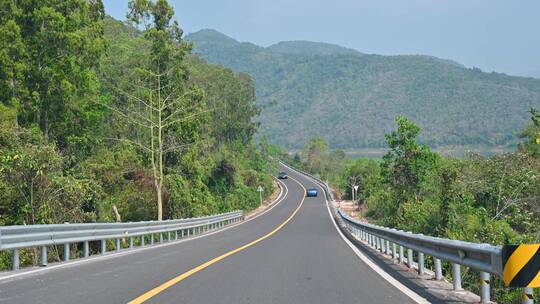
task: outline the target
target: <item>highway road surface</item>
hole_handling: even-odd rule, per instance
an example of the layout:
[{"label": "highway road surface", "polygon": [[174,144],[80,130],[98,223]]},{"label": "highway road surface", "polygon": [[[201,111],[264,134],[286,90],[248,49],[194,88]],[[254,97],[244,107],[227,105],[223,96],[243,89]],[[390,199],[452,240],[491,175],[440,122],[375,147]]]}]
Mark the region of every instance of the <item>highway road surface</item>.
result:
[{"label": "highway road surface", "polygon": [[63,266],[0,281],[0,303],[20,304],[39,303],[63,304],[102,303],[189,303],[210,304],[214,303],[245,304],[293,303],[320,304],[341,303],[392,304],[417,303],[374,271],[359,258],[340,236],[329,214],[324,197],[319,188],[319,196],[314,198],[304,198],[305,188],[315,187],[314,183],[304,176],[288,171],[290,178],[283,181],[284,187],[283,196],[274,208],[257,218],[225,230],[199,238],[130,252],[123,254],[97,258],[87,262]]}]

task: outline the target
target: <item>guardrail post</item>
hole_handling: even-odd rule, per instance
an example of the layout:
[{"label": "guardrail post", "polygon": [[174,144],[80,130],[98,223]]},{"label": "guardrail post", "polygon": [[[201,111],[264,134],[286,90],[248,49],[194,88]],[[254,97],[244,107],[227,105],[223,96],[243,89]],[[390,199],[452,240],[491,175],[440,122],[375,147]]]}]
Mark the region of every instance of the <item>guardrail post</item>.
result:
[{"label": "guardrail post", "polygon": [[134,241],[132,236],[130,236],[129,239],[129,249],[133,249]]},{"label": "guardrail post", "polygon": [[47,266],[48,259],[47,252],[47,246],[41,246],[41,253],[40,266]]},{"label": "guardrail post", "polygon": [[407,264],[408,268],[412,268],[413,267],[412,263],[413,265],[413,250],[411,249],[407,249]]},{"label": "guardrail post", "polygon": [[140,243],[141,247],[144,247],[145,245],[145,236],[144,234],[140,236],[141,240],[140,240],[141,242]]},{"label": "guardrail post", "polygon": [[490,303],[490,274],[485,272],[480,272],[480,285],[481,283],[480,291],[481,303]]},{"label": "guardrail post", "polygon": [[19,269],[20,263],[19,249],[15,249],[13,250],[12,265],[12,271],[13,269],[15,271]]},{"label": "guardrail post", "polygon": [[86,259],[87,256],[88,258],[90,253],[89,250],[89,243],[90,242],[87,241],[83,242],[83,255]]},{"label": "guardrail post", "polygon": [[387,240],[386,243],[386,254],[389,255],[390,255],[390,241]]},{"label": "guardrail post", "polygon": [[161,231],[159,234],[159,243],[163,243],[163,234]]},{"label": "guardrail post", "polygon": [[400,245],[399,248],[399,263],[402,264],[404,263],[404,247]]},{"label": "guardrail post", "polygon": [[423,275],[424,273],[424,253],[420,252],[418,252],[418,273],[419,275]]},{"label": "guardrail post", "polygon": [[392,259],[395,260],[396,258],[396,243],[392,243]]},{"label": "guardrail post", "polygon": [[459,264],[452,264],[452,268],[453,284],[454,291],[458,291],[462,289],[461,282],[461,269]]},{"label": "guardrail post", "polygon": [[119,238],[116,239],[116,243],[115,248],[116,246],[116,251],[120,251],[121,249],[121,239]]},{"label": "guardrail post", "polygon": [[70,245],[71,244],[68,243],[64,244],[64,260],[65,262],[69,261],[70,257]]},{"label": "guardrail post", "polygon": [[441,260],[437,258],[434,258],[435,277],[435,279],[439,281],[442,280],[442,271]]},{"label": "guardrail post", "polygon": [[528,288],[526,286],[523,290],[522,304],[534,304],[534,292],[532,288]]},{"label": "guardrail post", "polygon": [[105,254],[106,252],[106,240],[101,240],[101,254]]},{"label": "guardrail post", "polygon": [[153,245],[154,243],[154,234],[152,234],[154,233],[150,234],[150,244]]}]

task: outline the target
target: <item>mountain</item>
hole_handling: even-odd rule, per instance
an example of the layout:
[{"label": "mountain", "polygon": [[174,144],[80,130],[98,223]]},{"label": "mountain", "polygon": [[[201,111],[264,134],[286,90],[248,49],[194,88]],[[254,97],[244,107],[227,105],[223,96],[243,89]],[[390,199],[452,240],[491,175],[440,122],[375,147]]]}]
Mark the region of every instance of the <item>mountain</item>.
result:
[{"label": "mountain", "polygon": [[301,41],[284,41],[270,46],[266,48],[266,50],[277,53],[290,54],[322,55],[332,55],[341,54],[343,55],[350,54],[360,55],[363,54],[353,49],[342,47],[337,45],[319,42]]},{"label": "mountain", "polygon": [[303,41],[283,42],[265,48],[251,43],[239,42],[221,33],[211,30],[202,30],[185,37],[194,43],[194,52],[211,63],[224,65],[237,72],[249,73],[255,81],[258,101],[263,108],[260,118],[262,132],[273,143],[293,148],[300,148],[310,136],[322,135],[333,148],[385,147],[384,134],[395,128],[394,118],[398,115],[406,115],[422,127],[421,141],[432,146],[463,145],[484,146],[514,145],[518,140],[518,134],[528,122],[528,109],[533,106],[540,107],[540,79],[518,77],[497,73],[486,73],[477,68],[467,68],[455,62],[430,56],[418,55],[385,56],[362,53],[335,45]]}]

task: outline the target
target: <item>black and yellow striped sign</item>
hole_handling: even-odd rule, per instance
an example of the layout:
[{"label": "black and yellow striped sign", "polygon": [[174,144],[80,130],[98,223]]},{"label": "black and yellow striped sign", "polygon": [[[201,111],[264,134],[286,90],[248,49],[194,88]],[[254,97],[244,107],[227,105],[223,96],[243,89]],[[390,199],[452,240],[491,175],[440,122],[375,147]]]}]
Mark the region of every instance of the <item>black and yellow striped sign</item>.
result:
[{"label": "black and yellow striped sign", "polygon": [[521,245],[508,245],[504,246],[502,251],[503,271],[503,281],[507,287],[526,287],[533,288],[540,287],[540,244],[523,244]]}]

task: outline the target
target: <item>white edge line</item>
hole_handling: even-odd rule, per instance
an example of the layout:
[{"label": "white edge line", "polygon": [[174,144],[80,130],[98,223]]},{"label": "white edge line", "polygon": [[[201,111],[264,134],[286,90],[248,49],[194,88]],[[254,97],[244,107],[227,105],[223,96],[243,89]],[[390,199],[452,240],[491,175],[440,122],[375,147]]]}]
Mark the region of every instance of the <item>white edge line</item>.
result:
[{"label": "white edge line", "polygon": [[[394,278],[361,252],[350,240],[345,237],[345,236],[339,228],[335,220],[332,215],[329,204],[325,194],[325,200],[328,213],[336,230],[340,236],[345,242],[361,260],[371,268],[384,279],[400,291],[417,303],[422,304],[430,304],[431,302],[416,293]],[[315,181],[316,186],[322,190],[322,193],[325,193],[324,189]],[[310,179],[312,178],[305,176]]]},{"label": "white edge line", "polygon": [[274,201],[269,208],[251,218],[215,231],[197,236],[156,245],[151,245],[147,247],[139,247],[129,250],[117,252],[113,251],[104,255],[99,254],[89,258],[85,258],[69,261],[71,262],[60,262],[55,265],[24,271],[4,276],[0,276],[0,282],[12,279],[19,279],[38,273],[72,267],[87,263],[111,259],[127,255],[154,249],[175,245],[213,235],[230,229],[251,221],[267,213],[283,201],[286,197],[289,191],[287,185],[278,179],[276,179],[282,187],[280,187],[280,195]]}]

